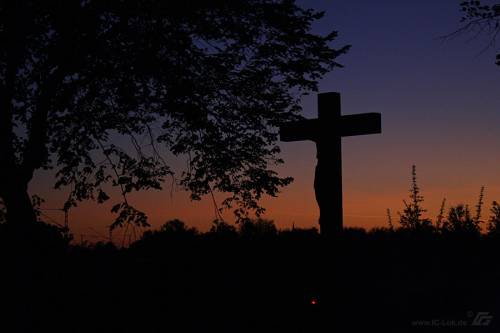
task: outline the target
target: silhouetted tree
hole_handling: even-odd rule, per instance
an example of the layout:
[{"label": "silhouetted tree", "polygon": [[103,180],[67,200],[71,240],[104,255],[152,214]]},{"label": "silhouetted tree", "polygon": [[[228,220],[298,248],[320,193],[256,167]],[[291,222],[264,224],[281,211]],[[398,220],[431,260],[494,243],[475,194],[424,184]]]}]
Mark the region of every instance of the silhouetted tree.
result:
[{"label": "silhouetted tree", "polygon": [[265,0],[205,1],[172,2],[155,0],[111,1],[49,0],[45,1],[24,0],[0,2],[0,189],[0,196],[6,205],[8,222],[27,225],[36,220],[27,188],[36,170],[55,168],[55,188],[68,187],[72,189],[65,208],[76,205],[79,201],[91,199],[101,203],[110,199],[106,184],[116,187],[123,197],[111,210],[119,216],[112,227],[132,223],[142,226],[147,224],[146,216],[134,208],[127,199],[127,193],[147,189],[161,189],[166,177],[174,175],[161,149],[186,158],[188,166],[178,179],[195,200],[214,191],[227,192],[222,208],[233,208],[236,215],[241,218],[251,211],[261,214],[263,209],[257,202],[263,194],[276,195],[280,187],[290,183],[291,179],[279,177],[272,167],[279,162],[276,127],[282,122],[298,118],[301,95],[317,88],[317,80],[339,64],[334,60],[349,48],[334,49],[329,45],[337,36],[335,31],[323,37],[310,33],[310,25],[322,17],[322,13],[300,7],[293,1]]},{"label": "silhouetted tree", "polygon": [[488,222],[487,231],[488,229],[488,235],[493,236],[500,236],[500,206],[499,202],[493,201],[492,206],[490,210],[491,214],[489,219]]},{"label": "silhouetted tree", "polygon": [[240,221],[238,230],[240,234],[243,238],[257,238],[275,236],[277,235],[277,229],[274,223],[274,221],[265,219],[257,218],[259,219],[253,219],[247,218]]},{"label": "silhouetted tree", "polygon": [[386,212],[387,213],[387,217],[388,227],[390,231],[394,231],[394,228],[392,220],[391,212],[389,208],[388,208]]},{"label": "silhouetted tree", "polygon": [[236,234],[237,232],[236,227],[225,222],[221,220],[214,220],[210,229],[210,233],[227,234]]},{"label": "silhouetted tree", "polygon": [[481,215],[482,207],[484,203],[484,192],[485,188],[483,185],[480,190],[479,199],[478,197],[478,202],[475,207],[476,209],[474,219],[479,225],[482,221],[481,220]]},{"label": "silhouetted tree", "polygon": [[443,198],[438,215],[436,219],[436,229],[439,230],[441,229],[443,220],[445,216],[444,217],[445,212],[446,198]]},{"label": "silhouetted tree", "polygon": [[401,228],[414,231],[427,230],[432,228],[432,224],[430,219],[421,217],[426,210],[422,208],[421,204],[424,200],[422,195],[420,195],[420,190],[417,184],[416,171],[416,167],[414,164],[412,167],[412,178],[410,190],[410,202],[403,200],[405,207],[402,214],[398,212],[400,219]]},{"label": "silhouetted tree", "polygon": [[189,227],[182,221],[178,219],[174,219],[166,222],[157,230],[148,230],[144,232],[142,237],[143,238],[129,245],[132,247],[138,248],[145,247],[153,250],[181,244],[187,245],[198,237],[199,233],[197,229],[193,227]]},{"label": "silhouetted tree", "polygon": [[160,227],[159,232],[164,233],[175,233],[179,234],[180,233],[197,234],[197,230],[195,228],[191,227],[187,227],[187,225],[182,221],[178,219],[175,219],[168,221]]},{"label": "silhouetted tree", "polygon": [[[500,31],[500,3],[491,5],[486,5],[481,2],[482,1],[473,0],[469,1],[464,1],[460,3],[461,10],[463,14],[461,21],[462,25],[458,30],[446,37],[452,37],[464,34],[473,34],[474,37],[481,36],[486,36],[490,40],[484,49],[494,46],[497,37]],[[496,59],[496,64],[500,66],[500,54],[497,54]]]},{"label": "silhouetted tree", "polygon": [[447,219],[443,221],[441,230],[445,234],[453,234],[463,236],[480,236],[480,223],[475,219],[471,216],[470,211],[467,205],[459,204],[459,205],[450,207]]},{"label": "silhouetted tree", "polygon": [[[481,232],[481,222],[482,224],[481,215],[482,207],[484,203],[484,186],[482,186],[480,190],[478,201],[475,207],[475,213],[473,217],[471,214],[468,205],[459,204],[459,205],[450,207],[447,218],[442,223],[440,227],[440,231],[445,234],[451,234],[471,236],[480,236]],[[444,209],[444,203],[441,207],[441,213]]]}]

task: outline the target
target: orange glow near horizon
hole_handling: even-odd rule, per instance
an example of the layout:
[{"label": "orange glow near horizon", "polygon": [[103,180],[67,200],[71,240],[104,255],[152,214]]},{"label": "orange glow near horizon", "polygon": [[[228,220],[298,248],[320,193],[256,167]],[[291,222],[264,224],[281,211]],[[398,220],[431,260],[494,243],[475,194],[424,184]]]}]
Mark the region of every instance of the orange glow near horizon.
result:
[{"label": "orange glow near horizon", "polygon": [[[373,162],[369,156],[358,156],[346,153],[351,149],[356,149],[345,139],[344,146],[344,226],[349,227],[358,227],[369,228],[387,226],[387,209],[390,209],[393,222],[397,226],[398,217],[397,212],[403,209],[402,200],[408,197],[410,182],[411,161],[387,168],[383,163]],[[308,228],[317,227],[318,211],[312,186],[316,160],[313,143],[295,143],[283,145],[283,155],[296,154],[286,158],[286,162],[279,170],[282,175],[292,175],[296,180],[276,198],[265,197],[261,203],[266,209],[266,214],[262,217],[274,220],[277,226],[282,229],[294,227]],[[417,161],[417,171],[418,183],[425,200],[423,206],[428,210],[426,215],[433,220],[437,216],[442,199],[447,198],[447,207],[461,203],[468,204],[472,211],[477,202],[481,185],[486,185],[483,219],[487,219],[491,201],[500,199],[500,187],[495,187],[496,174],[493,167],[489,173],[483,173],[478,177],[478,171],[465,165],[458,166],[452,170],[446,170],[429,162]],[[161,192],[155,191],[138,193],[131,196],[131,202],[138,208],[147,213],[153,229],[171,219],[178,218],[190,225],[204,231],[208,230],[215,216],[213,202],[207,198],[200,201],[191,201],[186,191],[176,190],[172,193],[167,189]],[[105,239],[108,234],[107,227],[115,217],[109,211],[114,199],[102,206],[87,201],[70,212],[70,226],[77,239],[85,239],[92,242]],[[64,199],[63,192],[49,191],[41,194],[46,196],[47,200],[45,207],[60,205]],[[58,222],[62,222],[62,212],[44,212]],[[223,216],[229,222],[233,221],[232,213],[228,211]],[[353,140],[364,141],[369,137],[361,137]],[[500,165],[500,156],[498,156],[495,165]],[[217,195],[217,200],[221,199],[222,195]],[[432,155],[426,158],[432,160]]]}]

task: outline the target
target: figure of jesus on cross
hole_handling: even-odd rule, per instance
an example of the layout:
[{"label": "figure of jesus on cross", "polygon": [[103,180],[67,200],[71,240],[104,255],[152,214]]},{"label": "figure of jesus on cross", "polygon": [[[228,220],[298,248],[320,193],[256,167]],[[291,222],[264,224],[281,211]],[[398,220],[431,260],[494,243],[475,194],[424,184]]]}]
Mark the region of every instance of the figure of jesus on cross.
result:
[{"label": "figure of jesus on cross", "polygon": [[341,137],[381,133],[381,113],[369,113],[341,116],[340,94],[335,92],[318,94],[318,118],[301,120],[284,124],[280,127],[280,139],[285,142],[311,140],[316,143],[317,153],[317,163],[315,174],[314,186],[316,198],[320,211],[319,221],[321,234],[325,236],[331,236],[341,233],[343,226],[342,187],[342,160]]}]

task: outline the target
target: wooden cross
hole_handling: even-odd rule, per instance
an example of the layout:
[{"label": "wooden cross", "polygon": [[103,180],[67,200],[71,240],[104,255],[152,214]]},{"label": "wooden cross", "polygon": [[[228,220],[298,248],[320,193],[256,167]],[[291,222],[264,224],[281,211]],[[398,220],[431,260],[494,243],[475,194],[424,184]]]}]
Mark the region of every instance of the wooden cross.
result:
[{"label": "wooden cross", "polygon": [[280,127],[280,140],[286,142],[310,140],[316,142],[317,154],[317,163],[314,184],[316,198],[320,211],[319,221],[321,234],[326,236],[341,233],[343,226],[342,191],[342,184],[341,137],[381,133],[381,113],[369,113],[341,116],[340,94],[335,92],[318,94],[318,118],[301,120],[284,124]]}]

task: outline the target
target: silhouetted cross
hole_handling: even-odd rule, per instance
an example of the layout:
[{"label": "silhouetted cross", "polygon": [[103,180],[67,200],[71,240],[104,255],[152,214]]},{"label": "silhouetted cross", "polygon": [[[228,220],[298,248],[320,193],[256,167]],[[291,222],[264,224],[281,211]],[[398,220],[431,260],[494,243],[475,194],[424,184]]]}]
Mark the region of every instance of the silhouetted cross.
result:
[{"label": "silhouetted cross", "polygon": [[320,211],[319,221],[321,234],[330,235],[339,233],[343,227],[342,196],[342,183],[341,138],[347,136],[352,136],[381,133],[381,113],[369,113],[341,116],[340,94],[335,92],[318,94],[318,119],[308,119],[287,123],[280,127],[280,140],[285,142],[311,140],[316,143],[317,151],[317,163],[314,184],[315,192]]}]

